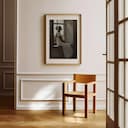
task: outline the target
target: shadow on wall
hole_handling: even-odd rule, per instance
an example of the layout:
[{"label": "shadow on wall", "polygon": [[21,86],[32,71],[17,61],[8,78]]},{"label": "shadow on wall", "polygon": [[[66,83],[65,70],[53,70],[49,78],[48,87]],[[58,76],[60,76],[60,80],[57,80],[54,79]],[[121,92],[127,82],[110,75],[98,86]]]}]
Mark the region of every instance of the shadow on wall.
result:
[{"label": "shadow on wall", "polygon": [[[37,110],[48,109],[48,110],[59,109],[60,105],[60,102],[59,101],[61,100],[62,94],[61,88],[57,88],[59,87],[55,84],[48,84],[47,82],[47,85],[42,85],[44,86],[40,88],[36,88],[36,86],[34,90],[33,88],[34,95],[35,96],[31,97],[31,101],[33,102],[30,102],[29,107],[29,109],[33,109]],[[52,107],[55,102],[56,108],[54,108]]]}]

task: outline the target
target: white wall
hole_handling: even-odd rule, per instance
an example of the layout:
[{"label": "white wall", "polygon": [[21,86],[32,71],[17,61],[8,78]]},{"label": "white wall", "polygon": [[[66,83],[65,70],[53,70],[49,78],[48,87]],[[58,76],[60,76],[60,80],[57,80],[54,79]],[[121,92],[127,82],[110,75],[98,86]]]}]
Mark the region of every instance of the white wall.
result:
[{"label": "white wall", "polygon": [[[18,0],[17,27],[17,83],[17,92],[16,107],[22,109],[29,109],[28,104],[32,103],[35,91],[30,91],[31,94],[28,96],[25,91],[27,87],[31,89],[31,87],[36,90],[44,90],[49,94],[48,85],[50,85],[50,92],[54,94],[56,90],[59,94],[61,84],[58,85],[58,87],[53,86],[55,81],[60,77],[60,80],[71,79],[73,73],[93,73],[97,74],[97,76],[99,83],[97,91],[99,91],[99,100],[105,101],[105,57],[101,54],[105,53],[105,0],[68,0],[70,1],[60,0]],[[82,65],[48,65],[44,64],[44,46],[45,42],[44,37],[45,33],[44,28],[45,28],[44,23],[44,15],[48,13],[80,13],[82,16]],[[30,102],[24,102],[19,98],[23,98],[22,95],[30,98],[26,100]],[[46,104],[42,100],[40,103],[40,97],[36,99],[41,105]],[[52,101],[56,100],[56,104],[61,101],[53,98]],[[42,80],[48,79],[47,84]],[[100,90],[104,90],[104,93],[100,94]],[[48,81],[53,78],[53,83]],[[23,81],[27,79],[27,85]],[[61,94],[57,96],[57,97],[61,98]],[[50,102],[47,96],[48,103]],[[23,89],[21,94],[20,90]],[[34,107],[36,108],[37,102]],[[68,77],[66,76],[68,73]],[[43,91],[42,94],[43,96]]]}]

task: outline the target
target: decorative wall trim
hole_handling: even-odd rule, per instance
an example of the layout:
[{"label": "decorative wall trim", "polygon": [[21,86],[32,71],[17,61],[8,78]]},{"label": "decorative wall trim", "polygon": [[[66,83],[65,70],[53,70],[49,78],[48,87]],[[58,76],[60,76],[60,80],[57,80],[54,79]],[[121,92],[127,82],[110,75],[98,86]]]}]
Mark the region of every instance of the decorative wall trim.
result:
[{"label": "decorative wall trim", "polygon": [[[36,86],[38,87],[36,82],[40,82],[42,83],[42,87],[47,87],[46,85],[43,85],[43,82],[49,83],[50,82],[60,82],[60,86],[62,85],[61,83],[66,80],[71,80],[72,78],[72,74],[65,73],[55,73],[51,74],[47,73],[48,74],[28,74],[22,75],[24,74],[18,74],[17,77],[16,95],[16,109],[19,110],[61,110],[62,108],[62,102],[60,94],[57,98],[59,99],[54,98],[50,100],[48,99],[45,100],[31,99],[31,95],[30,97],[26,97],[26,92],[24,96],[23,95],[23,90],[25,90],[25,85],[30,86],[30,88]],[[103,97],[105,96],[101,94],[101,96],[98,96],[96,100],[97,106],[97,110],[105,110],[106,104],[105,106],[106,98],[107,97]],[[105,84],[106,83],[105,79],[105,75],[100,75],[96,78],[98,78],[97,82],[98,84],[98,88],[96,88],[100,91],[99,89],[104,89],[106,87]],[[68,99],[67,100],[67,109],[72,109],[72,103],[70,98]],[[82,109],[83,105],[82,106],[83,101],[81,99],[77,101],[78,103],[78,109]],[[89,99],[89,108],[92,108],[92,101],[93,100]],[[54,87],[54,83],[52,86],[52,83],[50,86]],[[46,91],[48,91],[47,88],[46,89]],[[61,88],[57,89],[58,90]],[[34,94],[33,92],[32,95]],[[35,85],[34,83],[35,81]],[[31,84],[32,82],[32,86]],[[58,84],[57,86],[59,86]],[[27,83],[28,82],[30,83]],[[40,86],[39,87],[40,89]]]},{"label": "decorative wall trim", "polygon": [[5,42],[6,37],[5,32],[5,20],[6,22],[5,16],[6,14],[5,11],[6,13],[5,8],[5,1],[7,0],[3,0],[3,51],[2,60],[3,58],[2,62],[7,63],[12,63],[16,61],[12,60],[8,60],[7,61],[6,56],[5,49],[6,51]]},{"label": "decorative wall trim", "polygon": [[[16,75],[73,75],[75,73],[70,72],[72,73],[60,72],[62,73],[58,73],[56,72],[52,73],[42,72],[44,73],[40,72],[17,72]],[[85,73],[88,74],[96,74],[98,76],[106,76],[106,74],[104,73]],[[77,72],[78,75],[79,73],[82,74],[81,72]],[[83,74],[84,74],[84,73],[83,72]]]},{"label": "decorative wall trim", "polygon": [[37,75],[47,76],[52,75],[73,75],[73,73],[58,73],[56,72],[52,73],[48,73],[42,72],[44,73],[40,72],[17,72],[16,76],[17,75],[20,76],[20,75],[24,76],[28,75],[26,76]]},{"label": "decorative wall trim", "polygon": [[[29,80],[35,80],[31,77],[39,76],[43,76],[42,77],[46,76],[48,79],[48,80],[52,80],[48,77],[55,76],[65,76],[63,77],[71,76],[69,77],[73,76],[73,73],[37,73],[39,72],[30,73],[26,72],[28,73],[24,73],[16,74],[17,77],[21,77],[20,80],[28,80],[28,75],[30,77]],[[101,79],[97,81],[104,81],[107,79],[103,79],[106,77],[106,74],[96,74],[96,77]],[[41,79],[35,79],[38,80],[43,80]],[[56,79],[57,81],[59,80],[57,79]],[[46,80],[45,78],[44,80]]]},{"label": "decorative wall trim", "polygon": [[[58,82],[62,83],[64,81],[68,79],[63,80],[59,79],[58,80],[52,79],[47,79],[49,80],[45,79],[29,79],[25,78],[27,79],[20,79],[20,81],[19,94],[20,94],[19,99],[22,103],[22,101],[28,102],[32,102],[35,101],[33,102],[47,101],[61,101],[61,98],[54,99],[52,100],[53,99],[49,100],[45,99],[47,100],[38,100],[32,99],[28,99],[24,97],[23,96],[23,92],[24,82],[43,82],[41,83],[45,82],[49,82],[47,83],[52,82]],[[60,86],[62,85],[61,83]]]},{"label": "decorative wall trim", "polygon": [[0,96],[13,96],[14,95],[13,92],[0,92]]},{"label": "decorative wall trim", "polygon": [[3,2],[3,57],[2,55],[3,59],[3,62],[5,62],[5,0],[1,1]]},{"label": "decorative wall trim", "polygon": [[[22,72],[15,74],[18,76],[22,76],[20,77],[25,76],[23,77],[27,76],[31,76],[29,77],[34,76],[32,77],[37,76],[43,76],[41,77],[46,76],[50,77],[53,76],[68,76],[66,77],[70,76],[68,77],[73,77],[73,73],[44,73],[36,72],[32,72],[28,73],[30,72],[24,73],[26,72]],[[106,80],[106,74],[96,74],[96,78],[97,78],[96,82],[105,82]],[[89,74],[93,74],[91,73],[86,73]]]},{"label": "decorative wall trim", "polygon": [[15,88],[11,87],[6,87],[6,80],[5,79],[7,74],[14,74],[14,72],[12,71],[4,71],[3,74],[3,84],[2,85],[4,90],[13,90]]},{"label": "decorative wall trim", "polygon": [[0,66],[0,68],[4,69],[2,68],[9,69],[14,69],[16,67],[12,66],[7,66],[4,65]]}]

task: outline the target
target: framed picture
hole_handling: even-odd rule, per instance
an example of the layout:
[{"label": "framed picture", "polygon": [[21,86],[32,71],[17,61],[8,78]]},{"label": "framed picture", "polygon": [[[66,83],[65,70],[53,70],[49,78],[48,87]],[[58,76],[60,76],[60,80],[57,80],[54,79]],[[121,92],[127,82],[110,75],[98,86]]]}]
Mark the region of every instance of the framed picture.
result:
[{"label": "framed picture", "polygon": [[46,25],[46,64],[80,64],[81,62],[81,15],[79,14],[47,14],[45,15]]}]

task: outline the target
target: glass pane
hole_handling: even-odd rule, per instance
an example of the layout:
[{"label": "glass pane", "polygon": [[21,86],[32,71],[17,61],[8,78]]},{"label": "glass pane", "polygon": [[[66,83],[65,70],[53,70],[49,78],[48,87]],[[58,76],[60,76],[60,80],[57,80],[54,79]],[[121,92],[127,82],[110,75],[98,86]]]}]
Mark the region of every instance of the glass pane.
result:
[{"label": "glass pane", "polygon": [[[125,56],[128,60],[128,21],[126,21],[125,26]],[[127,8],[128,8],[128,7],[127,6]],[[128,1],[128,0],[127,0],[127,1]]]},{"label": "glass pane", "polygon": [[120,128],[124,128],[124,115],[125,117],[124,112],[124,100],[121,98],[117,99],[119,100],[119,111],[118,109],[119,116],[119,126]]},{"label": "glass pane", "polygon": [[124,0],[119,0],[119,5],[118,3],[119,7],[119,20],[122,20],[124,17]]},{"label": "glass pane", "polygon": [[109,23],[110,25],[109,20],[110,20],[109,17],[110,17],[109,14],[109,5],[108,3],[107,10],[107,32],[109,32]]},{"label": "glass pane", "polygon": [[119,58],[124,58],[124,24],[120,24],[119,27],[119,48],[118,46],[119,50],[118,48],[119,52]]},{"label": "glass pane", "polygon": [[109,83],[110,85],[109,80],[110,82],[109,76],[110,72],[108,71],[110,70],[109,67],[110,64],[108,62],[107,67],[107,88],[110,88]]},{"label": "glass pane", "polygon": [[119,77],[118,75],[119,81],[119,92],[118,93],[123,96],[124,96],[124,62],[119,62]]},{"label": "glass pane", "polygon": [[110,38],[109,41],[109,53],[110,51],[109,55],[109,59],[110,61],[114,61],[114,34],[112,34],[108,37]]},{"label": "glass pane", "polygon": [[114,64],[109,64],[108,69],[109,70],[108,77],[108,81],[109,79],[108,84],[110,85],[108,85],[111,90],[114,90]]},{"label": "glass pane", "polygon": [[109,108],[110,104],[110,100],[109,98],[110,96],[109,91],[107,91],[107,115],[111,116],[110,115],[110,106]]},{"label": "glass pane", "polygon": [[114,0],[112,0],[110,3],[110,8],[109,15],[110,17],[109,16],[110,20],[110,31],[113,31],[114,29]]},{"label": "glass pane", "polygon": [[109,36],[111,35],[107,35],[107,60],[109,60],[110,52],[110,47],[109,49],[110,45],[109,47],[110,41],[110,40]]},{"label": "glass pane", "polygon": [[128,128],[128,102],[125,102],[125,128]]},{"label": "glass pane", "polygon": [[128,0],[125,0],[125,17],[128,17]]},{"label": "glass pane", "polygon": [[126,62],[125,66],[126,64],[125,75],[125,98],[128,99],[128,62]]},{"label": "glass pane", "polygon": [[109,99],[110,97],[110,105],[109,103],[110,107],[109,110],[110,108],[110,117],[113,121],[114,119],[114,95],[111,91],[109,97],[110,95]]}]

